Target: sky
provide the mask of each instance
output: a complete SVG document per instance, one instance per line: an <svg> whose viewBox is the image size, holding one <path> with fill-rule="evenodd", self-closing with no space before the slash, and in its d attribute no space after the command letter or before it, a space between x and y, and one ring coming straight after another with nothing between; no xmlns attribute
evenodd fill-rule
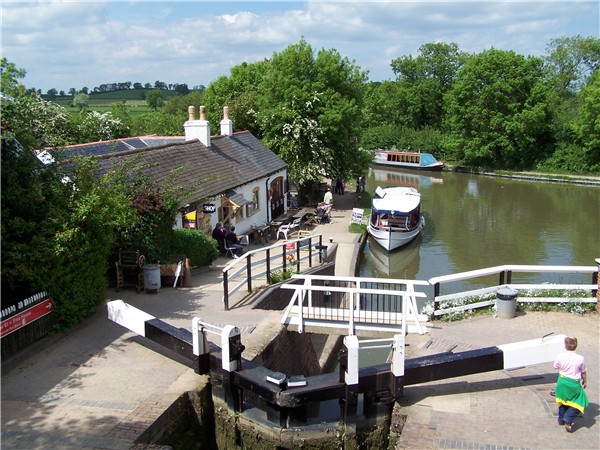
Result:
<svg viewBox="0 0 600 450"><path fill-rule="evenodd" d="M20 83L45 93L52 88L66 91L126 81L145 83L186 83L188 87L205 86L222 75L229 76L231 68L244 62L251 63L269 58L304 38L315 52L321 49L334 50L360 67L373 82L395 79L390 63L395 57L418 56L420 45L436 42L456 43L461 51L476 53L492 48L514 51L525 56L543 56L552 40L564 36L585 36L600 37L600 2L595 1L409 1L401 0L381 2L369 1L249 1L241 2L191 0L185 1L44 1L2 0L0 6L2 34L1 55L27 73Z"/></svg>

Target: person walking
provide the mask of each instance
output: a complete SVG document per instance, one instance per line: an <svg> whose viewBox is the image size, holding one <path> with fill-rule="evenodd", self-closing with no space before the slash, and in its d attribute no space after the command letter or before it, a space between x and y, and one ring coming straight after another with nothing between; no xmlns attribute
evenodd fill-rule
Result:
<svg viewBox="0 0 600 450"><path fill-rule="evenodd" d="M575 352L578 344L576 337L565 337L565 352L559 354L556 358L553 365L555 369L559 369L559 374L555 390L555 401L559 404L558 413L558 424L565 427L567 432L573 432L574 428L574 420L580 412L583 414L588 404L588 399L585 389L587 386L587 371L584 357Z"/></svg>
<svg viewBox="0 0 600 450"><path fill-rule="evenodd" d="M328 187L326 193L324 194L324 198L323 202L331 207L332 207L333 203L333 195L331 191L331 188Z"/></svg>

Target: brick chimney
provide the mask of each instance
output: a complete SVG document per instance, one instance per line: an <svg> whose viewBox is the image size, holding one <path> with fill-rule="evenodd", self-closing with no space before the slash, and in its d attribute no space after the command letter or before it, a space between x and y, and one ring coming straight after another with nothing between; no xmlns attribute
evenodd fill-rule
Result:
<svg viewBox="0 0 600 450"><path fill-rule="evenodd" d="M199 139L205 146L210 147L210 124L206 119L205 106L200 106L200 120L195 119L195 106L189 106L188 111L189 119L184 123L185 139L187 141L195 139Z"/></svg>
<svg viewBox="0 0 600 450"><path fill-rule="evenodd" d="M233 132L233 127L232 122L229 118L228 107L224 105L223 112L223 118L220 123L221 133L221 135L224 135L231 136Z"/></svg>

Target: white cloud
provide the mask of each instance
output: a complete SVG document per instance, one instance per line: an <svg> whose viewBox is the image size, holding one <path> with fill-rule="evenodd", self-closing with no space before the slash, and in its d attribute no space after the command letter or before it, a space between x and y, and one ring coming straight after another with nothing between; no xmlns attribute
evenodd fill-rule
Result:
<svg viewBox="0 0 600 450"><path fill-rule="evenodd" d="M387 2L252 2L238 3L198 1L186 2L72 2L3 2L1 6L3 42L2 55L28 72L24 84L45 91L52 87L63 90L119 81L185 83L189 85L208 84L220 75L227 75L232 66L268 58L304 37L314 49L336 49L343 56L355 61L363 70L370 70L371 79L393 78L390 63L393 58L416 53L421 45L431 42L456 42L461 50L473 53L492 47L541 56L552 38L576 34L598 36L598 3L593 1L501 2L476 1L414 2L397 1Z"/></svg>

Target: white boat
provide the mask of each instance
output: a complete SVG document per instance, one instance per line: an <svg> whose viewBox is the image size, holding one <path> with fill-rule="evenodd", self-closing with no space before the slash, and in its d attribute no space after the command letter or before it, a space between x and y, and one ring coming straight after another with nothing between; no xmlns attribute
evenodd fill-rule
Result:
<svg viewBox="0 0 600 450"><path fill-rule="evenodd" d="M400 151L377 149L374 156L373 163L389 166L416 170L437 171L442 170L445 165L443 161L438 161L432 154L428 153L405 151Z"/></svg>
<svg viewBox="0 0 600 450"><path fill-rule="evenodd" d="M417 237L425 225L425 220L420 211L421 194L413 187L389 187L384 189L377 187L372 203L371 213L367 228L369 233L378 244L388 251L392 251L405 245Z"/></svg>

